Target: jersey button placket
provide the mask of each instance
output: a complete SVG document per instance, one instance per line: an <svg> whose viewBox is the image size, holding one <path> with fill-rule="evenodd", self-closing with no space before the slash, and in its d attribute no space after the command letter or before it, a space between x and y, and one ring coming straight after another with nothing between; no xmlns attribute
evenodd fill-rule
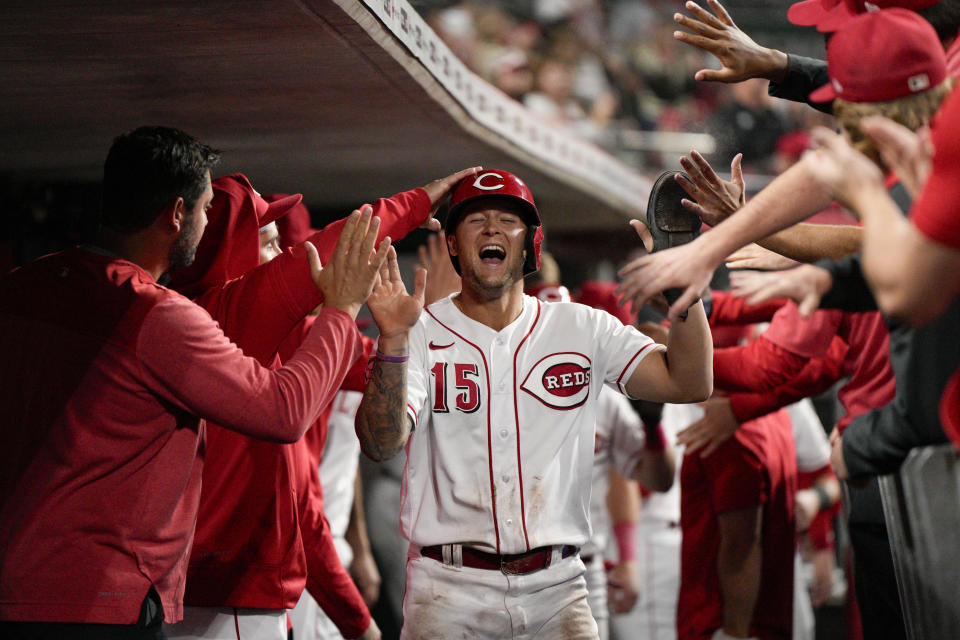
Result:
<svg viewBox="0 0 960 640"><path fill-rule="evenodd" d="M501 524L501 544L505 543L508 548L517 548L518 544L522 544L522 529L519 525L521 516L519 494L514 482L517 470L516 462L515 421L513 401L505 393L511 389L509 382L513 375L513 355L509 347L509 341L504 335L496 335L490 342L491 390L497 397L491 404L493 424L501 425L495 440L493 474L498 486L496 502Z"/></svg>

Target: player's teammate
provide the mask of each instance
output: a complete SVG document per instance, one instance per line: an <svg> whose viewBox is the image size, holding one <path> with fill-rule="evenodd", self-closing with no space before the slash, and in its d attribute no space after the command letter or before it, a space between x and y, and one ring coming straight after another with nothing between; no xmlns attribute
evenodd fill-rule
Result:
<svg viewBox="0 0 960 640"><path fill-rule="evenodd" d="M382 282L368 304L381 331L376 358L356 423L363 451L375 460L393 457L406 443L408 456L401 507L401 528L410 541L402 638L454 637L467 633L494 638L597 638L597 629L587 605L582 563L576 553L590 536L589 508L596 402L604 382L630 395L658 401L685 402L705 399L712 387L710 336L701 302L691 306L688 318L673 324L666 349L604 312L571 303L544 304L523 294L523 275L537 270L542 233L539 214L527 185L508 172L487 170L460 183L454 191L446 224L448 249L462 277L462 292L432 304L421 317L425 272L417 273L414 296L407 295L394 262L381 271Z"/></svg>

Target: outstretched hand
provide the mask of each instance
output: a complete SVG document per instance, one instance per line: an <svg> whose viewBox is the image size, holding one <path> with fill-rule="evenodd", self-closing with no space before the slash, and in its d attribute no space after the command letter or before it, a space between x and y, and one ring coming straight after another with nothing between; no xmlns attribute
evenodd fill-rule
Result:
<svg viewBox="0 0 960 640"><path fill-rule="evenodd" d="M730 276L731 284L734 295L747 298L747 303L756 304L776 298L790 298L798 304L801 316L807 317L817 309L823 296L832 288L833 282L831 274L825 269L811 265L804 265L790 270L765 273L755 272L731 272Z"/></svg>
<svg viewBox="0 0 960 640"><path fill-rule="evenodd" d="M453 188L464 178L475 175L483 168L478 166L465 169L445 177L432 181L423 187L431 201L431 216L423 226L434 231L439 231L441 227L439 221L432 217Z"/></svg>
<svg viewBox="0 0 960 640"><path fill-rule="evenodd" d="M620 269L618 273L623 279L615 292L623 297L623 302L630 301L632 313L637 313L653 297L666 289L679 288L683 290L682 294L670 307L666 315L668 320L673 322L693 304L710 283L715 265L711 265L709 259L699 247L698 242L702 237L689 243L635 259ZM640 235L639 221L630 221Z"/></svg>
<svg viewBox="0 0 960 640"><path fill-rule="evenodd" d="M742 154L738 154L731 160L731 181L721 180L708 162L696 151L691 151L690 158L682 157L680 161L682 167L690 177L690 181L679 173L674 177L680 185L695 202L685 199L681 200L682 206L699 216L702 221L711 226L715 226L744 206L746 189L742 171Z"/></svg>
<svg viewBox="0 0 960 640"><path fill-rule="evenodd" d="M367 300L367 305L380 331L380 339L387 339L400 335L405 335L417 322L424 305L424 295L427 273L425 269L420 268L415 272L414 291L412 295L408 294L401 277L395 250L390 246L386 261L381 264L379 270L379 281Z"/></svg>
<svg viewBox="0 0 960 640"><path fill-rule="evenodd" d="M312 243L306 241L305 246L311 277L324 296L324 305L341 309L355 318L360 308L370 295L379 272L387 258L388 252L393 252L389 236L383 239L374 254L373 250L379 230L380 219L372 216L372 207L366 206L362 213L356 210L352 212L341 232L329 262L322 267L317 250Z"/></svg>
<svg viewBox="0 0 960 640"><path fill-rule="evenodd" d="M784 77L789 63L787 55L777 50L760 46L736 25L724 7L716 0L707 0L713 13L707 11L695 2L689 1L684 6L696 16L695 18L679 13L674 14L674 21L694 33L675 31L674 38L711 54L719 60L722 66L720 70L706 69L699 70L695 75L695 80L735 83L754 78L764 78L777 81Z"/></svg>

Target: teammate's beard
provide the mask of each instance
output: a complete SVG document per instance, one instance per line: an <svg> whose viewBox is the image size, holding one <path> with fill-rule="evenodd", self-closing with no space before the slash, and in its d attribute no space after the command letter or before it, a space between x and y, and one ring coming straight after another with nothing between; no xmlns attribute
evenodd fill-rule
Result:
<svg viewBox="0 0 960 640"><path fill-rule="evenodd" d="M168 254L168 258L170 265L168 272L190 265L194 260L201 234L198 231L200 220L200 216L192 212L184 218L183 227L179 236L172 246Z"/></svg>

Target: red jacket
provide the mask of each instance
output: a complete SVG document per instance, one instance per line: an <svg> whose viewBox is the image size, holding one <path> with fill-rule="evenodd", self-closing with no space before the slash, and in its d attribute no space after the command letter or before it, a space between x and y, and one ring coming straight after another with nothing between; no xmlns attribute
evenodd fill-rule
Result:
<svg viewBox="0 0 960 640"><path fill-rule="evenodd" d="M302 439L290 447L293 460L295 490L297 495L300 524L307 564L307 589L325 613L336 625L344 637L355 637L361 635L369 625L370 617L366 604L347 571L342 565L335 549L330 529L323 510L322 486L319 477L319 467L325 445L329 419L334 403L328 403L313 426ZM357 391L364 391L366 364L376 345L375 341L362 336L363 353L354 361L340 388ZM282 362L292 357L316 320L316 316L308 316L285 340L278 351Z"/></svg>
<svg viewBox="0 0 960 640"><path fill-rule="evenodd" d="M732 411L741 422L767 413L775 409L823 392L845 377L850 377L838 392L838 397L847 412L836 425L841 431L855 417L876 406L882 406L892 400L895 392L895 383L889 359L889 334L879 312L847 313L836 310L820 310L822 321L804 340L798 340L792 329L768 331L766 341L774 344L779 350L766 347L760 340L746 347L734 347L730 350L718 349L715 353L715 376L718 387L724 381L733 388L732 380L746 377L760 369L767 380L774 380L778 375L786 382L758 392L746 392L743 385L730 395ZM752 322L772 319L774 315L764 318L728 294L715 291L711 323L722 320L730 321L742 313L748 313ZM783 350L802 355L800 369L796 357L783 357ZM796 320L788 316L783 320L791 322Z"/></svg>
<svg viewBox="0 0 960 640"><path fill-rule="evenodd" d="M185 603L194 606L230 606L270 609L293 609L307 583L309 566L332 568L337 559L317 501L314 514L303 514L303 468L295 446L275 446L240 436L211 424L208 429L208 446L195 545L190 559ZM211 264L209 271L192 274L190 281L178 280L177 287L197 295L197 301L221 322L226 333L268 366L279 367L278 349L283 339L322 300L309 276L305 250L301 244L257 268L259 229L254 221L238 219L217 227L232 230L207 247L217 255L211 258L198 252L197 264ZM374 202L374 214L381 217L380 237L400 238L421 225L429 215L431 204L425 191L418 189ZM324 263L330 257L344 221L336 222L309 237ZM362 634L370 620L365 608L343 630L348 637ZM329 401L340 386L347 369L346 365L325 383ZM230 211L233 216L251 218L252 212L239 206L217 208L216 202L211 212ZM312 521L315 530L305 531L302 522ZM316 488L306 488L318 497Z"/></svg>
<svg viewBox="0 0 960 640"><path fill-rule="evenodd" d="M151 275L135 264L91 250L75 249L45 257L0 280L0 439L0 620L134 624L151 585L159 592L167 622L180 621L187 559L200 497L204 427L199 415L258 437L290 442L300 437L324 403L323 382L357 356L360 338L350 316L330 308L287 367L268 371L229 342L207 312L180 295L157 284Z"/></svg>

